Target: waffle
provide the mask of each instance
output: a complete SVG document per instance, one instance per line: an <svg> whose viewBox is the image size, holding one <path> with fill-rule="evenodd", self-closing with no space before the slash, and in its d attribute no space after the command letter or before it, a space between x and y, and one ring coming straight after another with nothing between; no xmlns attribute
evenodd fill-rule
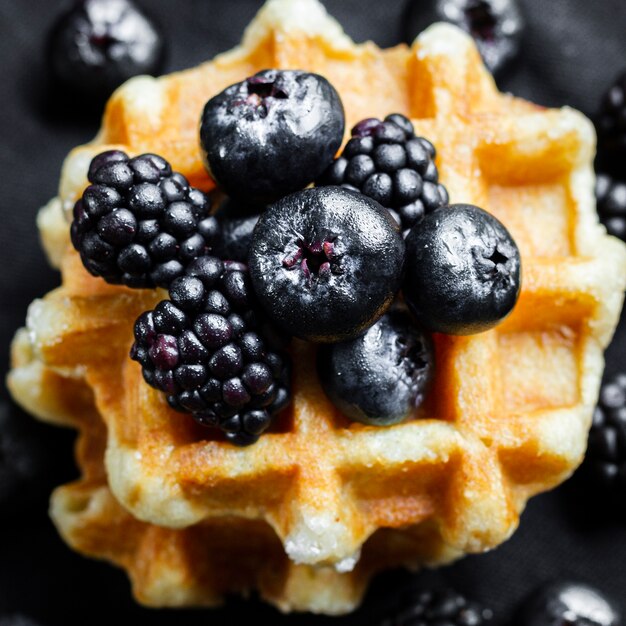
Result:
<svg viewBox="0 0 626 626"><path fill-rule="evenodd" d="M136 77L116 92L107 106L101 131L92 143L74 150L64 163L59 195L40 212L38 223L49 259L62 273L62 286L30 305L26 326L15 336L8 384L16 400L41 419L78 429L77 458L82 478L55 490L50 513L63 538L77 551L112 562L127 570L137 601L150 606L216 605L226 593L255 590L280 609L340 614L357 607L371 576L383 568L433 566L493 548L512 536L528 498L562 483L581 462L603 368L603 352L617 324L626 282L626 248L598 225L593 198L594 131L589 121L573 109L547 110L497 91L470 38L450 25L433 25L411 45L382 50L371 43L355 45L316 0L270 0L247 29L241 46L197 68L157 79ZM430 397L413 420L383 429L349 422L327 400L316 378L314 346L294 341L293 404L257 444L241 450L169 409L163 395L143 383L139 365L128 358L134 318L164 297L162 292L111 286L87 274L69 243L68 213L85 186L88 163L95 154L110 148L161 154L196 185L208 191L213 186L200 161L197 138L199 113L205 101L228 85L266 67L306 69L326 76L341 94L349 128L361 118L400 112L410 117L418 134L430 138L438 147L438 170L452 200L485 207L508 227L520 247L524 269L522 294L513 314L494 330L470 337L435 336L436 374Z"/></svg>

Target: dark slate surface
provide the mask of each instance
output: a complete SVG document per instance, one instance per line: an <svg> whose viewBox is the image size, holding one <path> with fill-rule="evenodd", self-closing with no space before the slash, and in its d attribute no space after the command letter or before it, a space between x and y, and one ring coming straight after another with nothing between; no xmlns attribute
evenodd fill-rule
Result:
<svg viewBox="0 0 626 626"><path fill-rule="evenodd" d="M143 610L132 602L125 574L109 565L78 557L63 544L46 515L48 493L53 486L72 478L76 471L71 462L72 434L33 422L9 402L6 390L0 387L0 618L9 624L18 613L48 626L105 625L123 619L146 625L180 625L264 619L276 624L370 624L385 608L400 585L450 585L493 608L501 621L508 621L522 597L542 581L558 577L576 578L596 585L615 598L626 615L626 522L601 513L575 482L532 500L513 539L490 554L470 557L451 567L421 574L389 573L376 579L362 609L351 617L332 619L309 616L284 617L257 601L230 600L225 609L211 613ZM62 160L71 148L90 139L97 129L98 115L70 112L47 87L43 54L46 31L63 2L0 0L0 268L0 348L4 373L8 366L9 342L16 328L22 324L28 303L57 285L59 277L48 267L38 244L35 222L37 208L55 194ZM600 94L626 62L626 4L621 0L523 0L528 25L521 59L498 80L502 87L546 105L570 104L593 114ZM235 45L261 2L256 1L200 0L150 0L150 8L166 27L170 52L167 71L191 66ZM327 6L355 40L372 39L385 47L405 37L407 3L403 0L325 0ZM626 328L623 324L607 354L609 374L625 366ZM32 456L20 461L19 451Z"/></svg>

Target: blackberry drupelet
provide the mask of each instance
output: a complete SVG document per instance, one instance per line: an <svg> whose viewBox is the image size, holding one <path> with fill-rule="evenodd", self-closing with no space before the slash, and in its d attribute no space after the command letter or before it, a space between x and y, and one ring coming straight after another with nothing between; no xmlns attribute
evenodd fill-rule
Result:
<svg viewBox="0 0 626 626"><path fill-rule="evenodd" d="M596 124L598 136L598 159L602 168L617 174L624 174L624 160L626 156L626 72L623 72L605 94L597 117Z"/></svg>
<svg viewBox="0 0 626 626"><path fill-rule="evenodd" d="M413 125L408 118L396 113L387 116L384 121L373 118L362 120L352 130L352 137L346 145L342 153L325 172L317 185L338 185L363 193L386 207L399 222L403 231L408 230L426 214L448 203L448 193L444 186L438 182L438 171L434 161L436 154L435 148L427 139L415 136Z"/></svg>
<svg viewBox="0 0 626 626"><path fill-rule="evenodd" d="M626 240L626 183L616 180L609 174L603 173L598 173L596 181L596 190L597 210L601 220L605 226L609 234L616 236L623 240Z"/></svg>
<svg viewBox="0 0 626 626"><path fill-rule="evenodd" d="M482 626L489 623L493 617L492 611L484 608L451 590L435 591L420 591L413 588L408 590L401 596L398 607L394 615L383 620L379 626L443 626Z"/></svg>
<svg viewBox="0 0 626 626"><path fill-rule="evenodd" d="M190 186L184 176L171 170L170 164L158 155L144 154L131 159L122 151L108 151L96 156L91 163L88 176L91 183L75 206L71 232L72 243L79 252L84 265L92 275L103 277L107 282L136 288L167 287L177 277L183 274L186 266L193 260L211 251L219 237L219 226L216 219L209 215L211 207L210 201L204 193Z"/></svg>
<svg viewBox="0 0 626 626"><path fill-rule="evenodd" d="M204 256L192 262L185 275L174 280L169 290L170 299L161 301L154 310L143 313L135 323L135 342L131 350L131 358L141 363L145 382L167 394L170 407L180 411L190 413L199 423L220 428L232 443L243 445L254 443L270 424L272 417L288 404L290 395L288 362L281 349L280 340L276 338L256 309L246 267L238 263L223 262L216 257Z"/></svg>
<svg viewBox="0 0 626 626"><path fill-rule="evenodd" d="M622 373L611 379L602 386L598 405L595 410L588 441L588 448L582 470L583 477L596 488L600 487L604 493L614 493L619 495L618 500L626 498L626 374Z"/></svg>

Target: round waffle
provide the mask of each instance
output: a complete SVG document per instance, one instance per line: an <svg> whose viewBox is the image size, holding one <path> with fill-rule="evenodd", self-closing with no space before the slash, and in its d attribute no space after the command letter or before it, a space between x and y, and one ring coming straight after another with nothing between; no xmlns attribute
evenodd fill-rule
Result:
<svg viewBox="0 0 626 626"><path fill-rule="evenodd" d="M51 263L62 271L62 286L30 306L26 327L15 336L9 386L15 399L39 418L79 429L77 455L82 477L54 491L50 513L66 541L80 552L112 561L128 571L138 601L153 606L214 605L228 592L256 589L278 608L339 614L356 607L372 574L386 567L436 565L497 546L511 535L528 498L563 482L581 462L603 368L603 352L617 324L626 282L626 248L598 225L593 196L594 132L589 121L573 109L547 110L497 91L470 38L450 25L433 25L411 45L382 50L371 43L354 45L316 0L269 0L246 31L242 45L197 68L158 79L142 77L129 81L108 102L101 131L92 143L74 150L64 164L59 195L40 212L39 227ZM520 246L524 269L522 295L512 315L494 330L470 337L434 336L437 372L429 398L412 421L382 429L348 422L325 397L316 378L314 346L294 341L293 404L259 442L243 450L170 410L163 395L143 383L139 365L128 358L134 318L163 298L163 292L111 286L89 275L69 243L68 212L86 185L87 167L93 155L110 148L161 154L194 185L209 190L213 185L202 166L198 145L198 118L206 100L230 84L267 67L303 69L325 75L341 94L349 128L362 118L400 112L410 117L417 132L437 145L439 174L453 202L473 203L490 211L506 225Z"/></svg>

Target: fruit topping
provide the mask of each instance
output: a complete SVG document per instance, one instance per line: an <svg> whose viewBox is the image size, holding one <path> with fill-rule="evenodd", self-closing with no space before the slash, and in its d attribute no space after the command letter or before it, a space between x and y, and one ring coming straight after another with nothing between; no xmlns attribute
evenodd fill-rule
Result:
<svg viewBox="0 0 626 626"><path fill-rule="evenodd" d="M164 45L162 35L153 21L130 0L76 0L72 8L59 17L51 33L49 45L49 58L53 75L66 87L86 100L103 101L120 85L131 77L142 74L156 75L162 67L164 55Z"/></svg>
<svg viewBox="0 0 626 626"><path fill-rule="evenodd" d="M341 144L344 130L344 111L339 95L331 84L321 76L300 71L271 69L263 71L229 87L208 101L201 116L200 139L206 166L210 174L229 195L250 203L266 203L303 188L315 179L328 167Z"/></svg>
<svg viewBox="0 0 626 626"><path fill-rule="evenodd" d="M388 308L400 287L404 257L404 243L394 220L382 206L364 195L340 187L330 186L309 189L289 195L269 207L261 216L254 232L249 258L251 276L254 289L264 310L283 331L301 338L318 342L335 342L354 338L377 320Z"/></svg>
<svg viewBox="0 0 626 626"><path fill-rule="evenodd" d="M521 264L519 251L511 235L495 217L475 206L459 204L441 208L428 215L412 229L406 240L407 252L404 294L409 307L424 327L433 331L456 335L474 334L493 327L510 313L517 301L520 292Z"/></svg>
<svg viewBox="0 0 626 626"><path fill-rule="evenodd" d="M91 274L103 277L107 282L141 288L158 286L167 288L173 279L181 275L190 261L211 251L219 236L219 227L215 218L209 215L211 205L207 196L201 191L190 186L184 176L171 170L170 164L158 155L144 154L131 159L122 151L108 151L96 156L91 163L88 176L91 183L75 206L71 231L72 243L79 252L84 265Z"/></svg>
<svg viewBox="0 0 626 626"><path fill-rule="evenodd" d="M434 368L434 356L430 340L413 325L408 315L400 310L394 310L385 314L363 334L351 340L322 346L318 353L318 374L324 390L333 402L347 417L366 424L387 425L398 423L411 416L416 408L423 402Z"/></svg>
<svg viewBox="0 0 626 626"><path fill-rule="evenodd" d="M335 160L318 181L318 185L340 185L366 195L397 214L403 231L409 229L426 214L448 203L448 193L444 186L438 183L438 172L434 160L436 153L433 144L424 138L415 136L413 125L407 117L396 113L387 116L383 121L373 118L362 120L352 130L352 137L346 145L340 157Z"/></svg>
<svg viewBox="0 0 626 626"><path fill-rule="evenodd" d="M620 238L626 241L626 183L615 179L610 174L602 173L598 173L596 181L596 190L597 210L601 220L610 234Z"/></svg>
<svg viewBox="0 0 626 626"><path fill-rule="evenodd" d="M143 376L148 384L166 393L169 404L174 409L192 414L199 423L220 428L232 443L243 445L254 443L270 424L273 416L288 404L290 393L288 360L257 310L246 267L236 263L224 263L216 257L204 256L192 262L185 275L174 280L169 289L169 299L159 302L154 310L143 313L135 323L135 342L131 350L131 357L142 365Z"/></svg>
<svg viewBox="0 0 626 626"><path fill-rule="evenodd" d="M618 612L611 602L597 590L585 584L568 582L554 582L546 585L531 595L522 606L517 623L521 626L620 626L620 617Z"/></svg>

